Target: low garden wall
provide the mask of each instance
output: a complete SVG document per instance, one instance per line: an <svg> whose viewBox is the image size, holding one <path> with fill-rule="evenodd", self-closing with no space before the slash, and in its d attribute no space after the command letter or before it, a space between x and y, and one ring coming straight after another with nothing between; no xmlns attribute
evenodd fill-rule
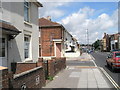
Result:
<svg viewBox="0 0 120 90"><path fill-rule="evenodd" d="M48 77L53 77L59 72L63 69L66 68L66 58L52 58L51 60L47 60L45 61L41 58L37 61L39 62L33 63L27 63L29 62L25 63L24 62L18 63L13 63L11 64L12 68L12 71L11 72L6 69L0 69L0 89L8 88L12 89L14 88L18 89L33 88L39 88L37 89L44 87L46 83L46 79L50 78Z"/></svg>
<svg viewBox="0 0 120 90"><path fill-rule="evenodd" d="M44 62L44 66L46 78L47 80L47 77L54 77L57 73L63 69L67 68L66 67L66 58L53 58L50 60L45 60Z"/></svg>
<svg viewBox="0 0 120 90"><path fill-rule="evenodd" d="M23 72L19 74L15 74L12 80L12 84L11 88L22 88L20 89L29 88L43 88L41 87L45 85L45 77L44 72L42 67L36 67L36 68Z"/></svg>

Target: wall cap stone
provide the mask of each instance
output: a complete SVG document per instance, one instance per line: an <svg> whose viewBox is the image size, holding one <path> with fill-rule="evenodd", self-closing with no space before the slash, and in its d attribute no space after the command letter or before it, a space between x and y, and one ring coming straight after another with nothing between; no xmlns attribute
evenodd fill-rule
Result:
<svg viewBox="0 0 120 90"><path fill-rule="evenodd" d="M23 64L28 64L26 63L30 64L38 63L36 62L16 62L14 63Z"/></svg>
<svg viewBox="0 0 120 90"><path fill-rule="evenodd" d="M37 67L33 69L23 72L19 74L16 74L12 77L15 79L20 77L24 75L37 70L43 67L41 66L39 67Z"/></svg>

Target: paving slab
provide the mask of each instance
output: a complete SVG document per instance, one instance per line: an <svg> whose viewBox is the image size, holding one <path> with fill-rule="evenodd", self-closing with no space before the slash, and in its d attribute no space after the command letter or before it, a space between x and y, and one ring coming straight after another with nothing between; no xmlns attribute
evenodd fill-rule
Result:
<svg viewBox="0 0 120 90"><path fill-rule="evenodd" d="M113 88L113 86L111 86L110 82L108 82L98 68L80 68L68 69L71 67L67 68L58 74L57 73L57 77L54 78L54 80L47 84L44 88L85 88L83 89L90 88L97 88L95 89L102 88Z"/></svg>
<svg viewBox="0 0 120 90"><path fill-rule="evenodd" d="M77 90L75 89L82 90L105 90L103 89L108 90L113 90L114 87L110 82L105 76L94 63L91 56L89 54L85 53L83 53L82 56L81 56L77 58L73 58L73 60L67 60L67 68L62 71L55 76L54 80L49 83L44 87L42 88L53 88L52 90L56 88L58 89L59 88L65 88L69 90L75 90L73 89Z"/></svg>

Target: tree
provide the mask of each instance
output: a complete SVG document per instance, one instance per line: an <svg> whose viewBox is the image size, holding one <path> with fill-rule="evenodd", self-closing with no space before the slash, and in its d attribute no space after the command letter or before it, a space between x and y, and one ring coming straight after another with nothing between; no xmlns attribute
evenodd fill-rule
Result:
<svg viewBox="0 0 120 90"><path fill-rule="evenodd" d="M95 41L92 45L95 49L99 50L100 48L100 40L99 39Z"/></svg>

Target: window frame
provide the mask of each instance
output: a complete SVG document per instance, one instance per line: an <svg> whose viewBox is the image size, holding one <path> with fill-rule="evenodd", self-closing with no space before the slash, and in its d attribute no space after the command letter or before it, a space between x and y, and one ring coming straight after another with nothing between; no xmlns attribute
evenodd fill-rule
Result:
<svg viewBox="0 0 120 90"><path fill-rule="evenodd" d="M24 57L25 60L30 60L31 58L31 36L29 35L24 35ZM28 47L28 56L27 58L25 54L26 51L25 50L27 50L25 47ZM27 39L25 42L25 38L28 38L28 42ZM28 46L26 46L26 43L30 45Z"/></svg>
<svg viewBox="0 0 120 90"><path fill-rule="evenodd" d="M6 56L6 38L2 37L2 38L0 38L2 40L0 40L2 43L2 45L0 47L2 49L1 52L0 58L1 56L1 58L5 58ZM3 40L4 38L4 56L3 53Z"/></svg>
<svg viewBox="0 0 120 90"><path fill-rule="evenodd" d="M24 0L24 21L26 22L30 22L30 11L31 3L29 1L25 0ZM28 11L27 12L27 19L25 16L26 12L25 14L25 7ZM28 5L25 4L26 2Z"/></svg>

